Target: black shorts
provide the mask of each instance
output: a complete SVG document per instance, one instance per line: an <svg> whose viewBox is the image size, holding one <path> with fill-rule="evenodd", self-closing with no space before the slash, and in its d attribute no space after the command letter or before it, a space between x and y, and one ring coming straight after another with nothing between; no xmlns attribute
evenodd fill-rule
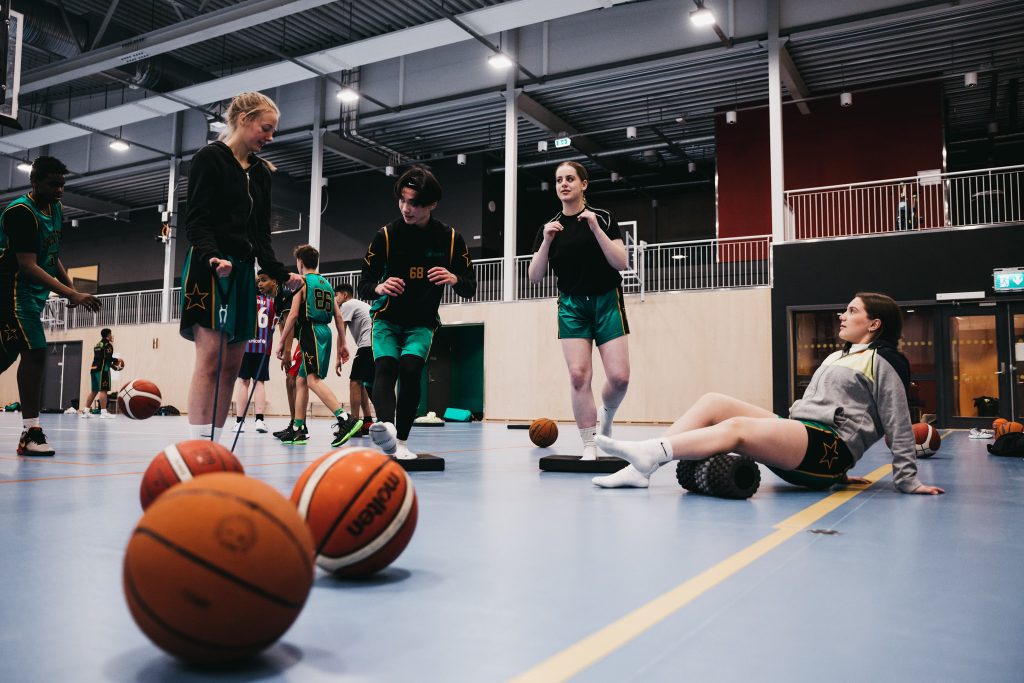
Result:
<svg viewBox="0 0 1024 683"><path fill-rule="evenodd" d="M254 379L259 382L265 382L269 380L269 367L271 360L270 356L256 352L246 352L243 357L238 375L239 379L248 380Z"/></svg>
<svg viewBox="0 0 1024 683"><path fill-rule="evenodd" d="M368 388L372 386L375 375L375 371L374 358L372 346L367 346L358 348L352 363L350 374L350 380L359 382Z"/></svg>
<svg viewBox="0 0 1024 683"><path fill-rule="evenodd" d="M801 421L805 426L808 437L808 443L804 458L798 466L792 470L786 470L770 467L771 471L787 482L813 489L825 489L845 481L847 472L856 462L846 445L835 432L822 425Z"/></svg>

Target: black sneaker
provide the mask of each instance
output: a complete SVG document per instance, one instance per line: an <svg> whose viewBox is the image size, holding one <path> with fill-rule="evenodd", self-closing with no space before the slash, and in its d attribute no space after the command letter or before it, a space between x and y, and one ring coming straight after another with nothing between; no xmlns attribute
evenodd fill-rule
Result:
<svg viewBox="0 0 1024 683"><path fill-rule="evenodd" d="M53 456L56 452L47 442L45 435L40 427L32 427L23 432L19 441L17 452L18 455L27 456Z"/></svg>
<svg viewBox="0 0 1024 683"><path fill-rule="evenodd" d="M335 428L335 437L331 444L335 448L341 446L354 436L359 434L363 424L363 420L348 415L344 418L338 416Z"/></svg>
<svg viewBox="0 0 1024 683"><path fill-rule="evenodd" d="M308 432L305 426L297 429L292 428L292 433L286 436L281 439L284 444L291 445L304 445L308 443Z"/></svg>
<svg viewBox="0 0 1024 683"><path fill-rule="evenodd" d="M286 436L291 436L293 433L293 423L289 423L286 428L278 431L273 432L273 436L280 440L284 440Z"/></svg>

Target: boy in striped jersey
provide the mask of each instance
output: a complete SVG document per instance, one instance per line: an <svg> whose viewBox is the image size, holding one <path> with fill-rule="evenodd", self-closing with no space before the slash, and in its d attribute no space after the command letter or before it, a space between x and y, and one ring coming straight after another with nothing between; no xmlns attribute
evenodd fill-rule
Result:
<svg viewBox="0 0 1024 683"><path fill-rule="evenodd" d="M337 366L350 359L345 338L345 325L339 309L334 305L334 295L332 285L317 272L319 261L319 250L307 244L295 248L296 263L305 284L294 295L291 309L282 334L286 340L294 331L302 353L302 364L299 369L296 387L293 434L287 439L282 439L283 443L301 445L308 443L308 431L306 427L305 412L309 391L313 392L334 415L337 420L332 447L337 448L359 432L363 424L362 420L351 417L342 407L331 388L323 381L329 372L332 338L329 324L332 318L338 331ZM278 358L284 360L285 348L278 349Z"/></svg>
<svg viewBox="0 0 1024 683"><path fill-rule="evenodd" d="M256 336L248 341L235 385L236 422L234 432L244 431L242 427L249 391L250 381L256 381L253 397L255 414L255 428L258 433L267 433L268 429L265 421L266 399L265 382L269 380L269 368L271 351L273 347L273 334L277 316L275 297L277 293L277 283L264 271L260 269L256 281L258 292L256 299L257 323Z"/></svg>

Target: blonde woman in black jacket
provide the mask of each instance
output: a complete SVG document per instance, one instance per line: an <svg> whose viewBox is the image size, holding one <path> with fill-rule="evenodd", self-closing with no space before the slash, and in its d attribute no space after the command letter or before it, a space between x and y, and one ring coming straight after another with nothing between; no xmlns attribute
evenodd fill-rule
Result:
<svg viewBox="0 0 1024 683"><path fill-rule="evenodd" d="M191 438L208 438L212 434L216 442L227 415L232 389L248 339L255 335L256 323L254 266L256 261L277 282L299 287L302 278L286 269L273 253L269 226L272 164L257 155L276 133L280 113L272 100L258 92L247 92L234 97L226 113L227 127L219 139L196 152L191 164L185 219L185 233L191 245L183 269L180 334L196 344L196 361L188 396L188 410ZM214 415L213 396L219 396Z"/></svg>

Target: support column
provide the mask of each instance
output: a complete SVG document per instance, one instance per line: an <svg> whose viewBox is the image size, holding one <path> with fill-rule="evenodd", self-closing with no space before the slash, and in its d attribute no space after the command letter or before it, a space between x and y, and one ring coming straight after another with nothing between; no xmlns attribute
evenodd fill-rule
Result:
<svg viewBox="0 0 1024 683"><path fill-rule="evenodd" d="M173 116L172 129L172 148L176 155L169 160L168 192L165 215L161 216L162 224L169 225L169 231L165 233L163 279L161 297L161 322L166 323L171 322L172 302L172 290L174 286L176 250L176 246L178 235L178 216L177 187L179 179L179 171L183 117L182 111Z"/></svg>
<svg viewBox="0 0 1024 683"><path fill-rule="evenodd" d="M517 92L515 87L517 71L513 66L508 72L506 95L504 160L505 164L504 203L503 280L503 301L515 301L516 286L518 275L516 268L517 228L518 166Z"/></svg>
<svg viewBox="0 0 1024 683"><path fill-rule="evenodd" d="M313 122L312 158L311 162L309 227L308 243L319 250L320 245L321 216L323 177L324 130L323 128L325 83L324 79L317 77L315 84Z"/></svg>
<svg viewBox="0 0 1024 683"><path fill-rule="evenodd" d="M768 34L769 124L770 156L770 174L772 239L774 244L779 244L785 241L784 171L780 59L780 0L767 0Z"/></svg>

